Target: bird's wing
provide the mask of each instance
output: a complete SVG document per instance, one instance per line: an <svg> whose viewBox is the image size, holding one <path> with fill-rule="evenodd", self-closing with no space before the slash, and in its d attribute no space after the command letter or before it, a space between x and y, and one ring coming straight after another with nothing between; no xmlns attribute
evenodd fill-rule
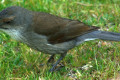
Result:
<svg viewBox="0 0 120 80"><path fill-rule="evenodd" d="M86 25L83 23L79 21L66 19L55 16L49 14L43 13L36 13L33 20L35 21L33 21L34 23L33 22L34 28L34 32L36 32L38 34L44 35L48 36L48 41L51 43L59 43L73 39L79 36L92 31L95 30L99 29L97 28L99 27L92 27L94 26L90 27L91 26Z"/></svg>

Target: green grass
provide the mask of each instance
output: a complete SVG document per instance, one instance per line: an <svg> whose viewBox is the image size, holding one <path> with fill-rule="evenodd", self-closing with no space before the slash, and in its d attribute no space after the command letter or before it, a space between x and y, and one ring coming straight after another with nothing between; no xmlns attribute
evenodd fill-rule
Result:
<svg viewBox="0 0 120 80"><path fill-rule="evenodd" d="M0 35L0 80L40 80L38 79L45 80L71 80L75 79L84 80L106 80L112 78L116 78L119 73L120 75L120 46L120 42L114 42L98 40L87 42L86 42L75 48L69 51L67 55L62 62L65 66L65 68L63 68L59 71L58 72L50 73L47 71L49 70L51 66L43 65L45 66L40 66L40 64L45 63L46 63L48 58L49 58L49 55L38 52L32 49L31 49L24 44L11 39L9 36L1 32ZM0 2L0 10L1 10L7 7L15 5L21 6L30 10L35 11L40 11L49 13L66 18L72 19L79 20L89 25L99 26L101 30L106 30L114 32L120 32L120 23L119 25L120 19L120 5L119 7L120 1L118 0L18 0L20 1L14 0L5 0L4 4ZM89 66L88 69L84 69L83 66ZM55 59L58 59L59 56L56 56Z"/></svg>

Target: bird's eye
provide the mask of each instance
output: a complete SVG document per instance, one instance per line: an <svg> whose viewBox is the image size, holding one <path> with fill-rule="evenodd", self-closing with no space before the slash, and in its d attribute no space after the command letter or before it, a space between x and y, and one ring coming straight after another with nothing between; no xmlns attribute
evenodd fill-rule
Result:
<svg viewBox="0 0 120 80"><path fill-rule="evenodd" d="M2 19L3 23L9 24L13 21L15 17L13 16L12 16Z"/></svg>
<svg viewBox="0 0 120 80"><path fill-rule="evenodd" d="M9 24L11 23L11 21L7 21L4 23Z"/></svg>

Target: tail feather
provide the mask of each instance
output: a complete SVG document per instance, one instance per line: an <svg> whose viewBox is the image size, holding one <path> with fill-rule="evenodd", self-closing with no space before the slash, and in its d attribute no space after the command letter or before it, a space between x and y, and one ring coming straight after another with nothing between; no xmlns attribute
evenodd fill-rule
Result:
<svg viewBox="0 0 120 80"><path fill-rule="evenodd" d="M115 41L120 41L120 33L110 32L105 31L101 31L97 30L98 31L95 31L85 34L81 36L77 37L76 41L77 40L76 46L77 45L78 45L83 42L86 41L98 39L104 40Z"/></svg>

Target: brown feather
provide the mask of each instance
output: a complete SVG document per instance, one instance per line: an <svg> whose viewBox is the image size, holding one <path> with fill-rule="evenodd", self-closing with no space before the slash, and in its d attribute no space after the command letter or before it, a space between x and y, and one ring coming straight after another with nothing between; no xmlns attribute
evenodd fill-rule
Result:
<svg viewBox="0 0 120 80"><path fill-rule="evenodd" d="M45 35L49 37L48 41L51 43L59 43L70 40L86 33L89 33L91 31L96 30L99 28L97 27L93 27L86 25L83 23L79 21L66 19L65 18L61 18L56 16L50 15L52 14L42 13L34 13L34 16L35 14L33 21L34 19L33 23L34 21L33 26L34 24L34 32L38 33L39 34Z"/></svg>
<svg viewBox="0 0 120 80"><path fill-rule="evenodd" d="M12 16L2 19L2 22L7 22L12 21L15 17L16 16Z"/></svg>

